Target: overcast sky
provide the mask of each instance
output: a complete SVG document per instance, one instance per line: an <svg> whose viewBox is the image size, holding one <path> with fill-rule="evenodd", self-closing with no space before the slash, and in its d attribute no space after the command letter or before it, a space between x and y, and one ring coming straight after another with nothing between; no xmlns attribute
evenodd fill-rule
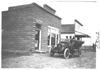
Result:
<svg viewBox="0 0 100 70"><path fill-rule="evenodd" d="M74 19L76 19L81 22L84 26L82 28L82 32L88 34L92 37L92 40L95 40L96 34L95 32L100 31L99 24L100 26L100 12L99 8L100 10L100 4L99 6L100 2L99 1L95 2L65 2L68 1L97 1L95 0L2 0L0 3L1 3L0 6L1 11L8 10L8 7L13 6L19 5L28 4L35 2L41 6L43 6L43 4L47 4L52 7L52 8L56 10L56 15L57 15L62 18L62 24L70 24L74 23ZM58 1L62 1L63 2L58 2Z"/></svg>

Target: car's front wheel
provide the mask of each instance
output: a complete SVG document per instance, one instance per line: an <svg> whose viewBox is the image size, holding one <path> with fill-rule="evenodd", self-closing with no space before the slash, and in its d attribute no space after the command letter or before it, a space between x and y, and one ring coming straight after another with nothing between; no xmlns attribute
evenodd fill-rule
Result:
<svg viewBox="0 0 100 70"><path fill-rule="evenodd" d="M64 51L64 58L68 59L70 54L70 51L67 47Z"/></svg>

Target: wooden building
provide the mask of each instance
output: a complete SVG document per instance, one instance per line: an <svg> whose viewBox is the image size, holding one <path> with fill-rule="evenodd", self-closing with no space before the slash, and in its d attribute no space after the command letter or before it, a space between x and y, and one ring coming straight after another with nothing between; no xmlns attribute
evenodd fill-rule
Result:
<svg viewBox="0 0 100 70"><path fill-rule="evenodd" d="M78 40L82 40L82 38L90 38L90 36L82 32L81 31L81 27L83 26L79 21L75 19L74 24L62 24L61 29L61 40L65 40L66 38L69 39L76 38Z"/></svg>

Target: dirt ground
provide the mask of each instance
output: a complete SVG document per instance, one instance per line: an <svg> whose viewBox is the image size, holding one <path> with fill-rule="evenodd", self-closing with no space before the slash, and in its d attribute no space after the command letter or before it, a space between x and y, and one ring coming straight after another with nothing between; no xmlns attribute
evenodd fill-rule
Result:
<svg viewBox="0 0 100 70"><path fill-rule="evenodd" d="M90 69L95 69L96 67L96 52L92 52L88 51L90 52L85 52L83 51L81 56L79 57L75 57L71 58L71 57L68 59L66 59L62 56L64 55L60 55L56 54L55 55L54 57L50 57L49 54L50 53L39 54L41 53L34 53L30 55L18 55L20 54L13 55L15 54L8 55L8 54L2 57L2 68L71 68L71 69L75 68Z"/></svg>

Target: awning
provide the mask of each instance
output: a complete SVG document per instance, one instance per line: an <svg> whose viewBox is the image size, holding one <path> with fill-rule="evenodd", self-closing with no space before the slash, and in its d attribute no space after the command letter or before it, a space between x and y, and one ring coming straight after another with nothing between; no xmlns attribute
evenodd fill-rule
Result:
<svg viewBox="0 0 100 70"><path fill-rule="evenodd" d="M89 37L89 38L91 37L87 34L81 32L75 31L75 37Z"/></svg>

